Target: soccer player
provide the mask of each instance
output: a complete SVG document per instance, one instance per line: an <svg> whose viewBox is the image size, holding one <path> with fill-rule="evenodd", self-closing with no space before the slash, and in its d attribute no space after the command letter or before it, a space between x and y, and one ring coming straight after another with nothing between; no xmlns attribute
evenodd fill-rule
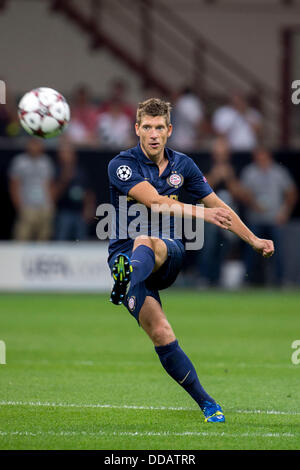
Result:
<svg viewBox="0 0 300 470"><path fill-rule="evenodd" d="M187 217L203 219L224 229L232 231L265 257L271 256L274 251L273 241L258 238L247 228L231 208L218 198L193 160L186 155L167 148L166 143L172 132L172 125L170 121L170 104L160 99L151 98L138 105L135 129L139 142L137 146L122 152L110 161L108 168L111 201L116 211L116 238L110 239L108 263L112 273L114 283L110 300L117 305L123 304L143 328L152 341L161 363L168 374L184 388L197 403L204 414L205 422L224 422L225 418L221 407L202 387L192 362L179 345L174 332L163 311L159 294L159 290L165 289L173 284L182 266L185 252L184 242L174 236L174 216L181 215ZM161 231L157 237L152 235L150 224L147 228L148 232L131 239L128 233L125 239L118 231L120 219L124 220L124 208L119 206L119 196L127 196L129 213L132 204L140 203L156 213L164 213L171 210L169 238L164 238ZM181 187L191 194L195 202L200 201L205 207L178 202L178 194ZM133 217L127 213L126 225L128 229Z"/></svg>

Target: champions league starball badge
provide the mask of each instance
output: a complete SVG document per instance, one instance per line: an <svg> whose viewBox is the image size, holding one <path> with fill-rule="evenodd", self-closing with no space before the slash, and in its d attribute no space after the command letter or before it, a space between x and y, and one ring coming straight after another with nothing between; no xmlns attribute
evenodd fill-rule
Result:
<svg viewBox="0 0 300 470"><path fill-rule="evenodd" d="M130 167L126 165L122 165L118 167L116 172L119 179L123 181L127 181L132 175L132 171Z"/></svg>

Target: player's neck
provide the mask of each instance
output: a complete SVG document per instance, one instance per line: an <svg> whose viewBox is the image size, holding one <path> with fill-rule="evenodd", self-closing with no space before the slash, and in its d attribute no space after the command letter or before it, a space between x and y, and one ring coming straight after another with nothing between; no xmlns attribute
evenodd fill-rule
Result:
<svg viewBox="0 0 300 470"><path fill-rule="evenodd" d="M161 152L157 154L153 155L149 155L141 144L141 148L145 156L159 167L163 165L166 159L165 154L165 149L163 148Z"/></svg>

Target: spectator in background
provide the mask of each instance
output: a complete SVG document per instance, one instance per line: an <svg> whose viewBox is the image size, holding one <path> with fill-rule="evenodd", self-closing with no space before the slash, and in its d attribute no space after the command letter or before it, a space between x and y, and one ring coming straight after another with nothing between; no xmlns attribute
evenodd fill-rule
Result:
<svg viewBox="0 0 300 470"><path fill-rule="evenodd" d="M170 141L170 145L175 147L183 151L194 151L199 147L201 132L201 127L204 117L203 105L198 97L192 90L192 89L188 87L184 89L175 102L172 117L174 128Z"/></svg>
<svg viewBox="0 0 300 470"><path fill-rule="evenodd" d="M99 115L97 127L99 140L101 148L114 150L124 148L129 148L133 143L133 123L131 119L124 110L122 101L116 100L110 102L110 103L106 110Z"/></svg>
<svg viewBox="0 0 300 470"><path fill-rule="evenodd" d="M54 187L54 197L57 205L56 230L55 239L60 241L75 240L86 240L88 237L88 225L91 221L95 213L95 200L93 192L89 188L89 184L87 175L83 168L78 165L77 156L72 145L67 141L62 141L58 149L58 167L57 176Z"/></svg>
<svg viewBox="0 0 300 470"><path fill-rule="evenodd" d="M17 218L14 230L14 238L19 241L40 240L49 240L52 234L54 209L52 197L54 170L54 166L51 160L44 152L43 141L37 138L31 138L28 142L26 148L26 152L18 155L13 160L9 170L10 184L10 195L17 214Z"/></svg>
<svg viewBox="0 0 300 470"><path fill-rule="evenodd" d="M75 90L71 105L71 120L67 128L66 133L72 142L77 145L94 146L98 144L96 135L97 117L98 113L97 106L92 103L89 90L85 85L81 85Z"/></svg>
<svg viewBox="0 0 300 470"><path fill-rule="evenodd" d="M258 237L271 237L274 242L275 247L274 262L275 266L274 275L274 281L277 285L281 284L283 279L282 244L282 226L288 222L297 200L298 195L296 186L287 169L282 165L275 163L271 154L266 148L259 148L254 152L253 159L253 163L245 167L241 175L241 181L245 188L250 191L256 202L256 207L247 207L245 216L249 227L256 233ZM249 283L256 283L258 278L256 277L255 264L257 260L256 254L246 250L246 264L248 279Z"/></svg>
<svg viewBox="0 0 300 470"><path fill-rule="evenodd" d="M231 155L227 140L223 137L218 137L213 143L211 158L211 167L206 177L208 182L218 196L238 213L237 202L242 202L255 207L255 202L248 190L243 187L236 176L231 160ZM220 229L216 226L211 224L205 224L204 246L200 253L200 262L199 260L200 275L204 283L208 283L213 286L218 286L220 278L222 264L233 240L232 233Z"/></svg>
<svg viewBox="0 0 300 470"><path fill-rule="evenodd" d="M212 122L213 129L217 135L226 137L232 151L253 151L257 146L262 133L262 117L259 111L249 106L246 98L243 94L235 93L232 97L230 103L217 109L213 115Z"/></svg>
<svg viewBox="0 0 300 470"><path fill-rule="evenodd" d="M127 115L130 120L134 123L135 119L135 107L129 102L128 97L128 88L127 84L124 80L120 79L116 79L111 82L109 91L108 92L108 98L102 102L99 111L100 114L110 111L111 105L115 103L118 103L121 110L123 114Z"/></svg>

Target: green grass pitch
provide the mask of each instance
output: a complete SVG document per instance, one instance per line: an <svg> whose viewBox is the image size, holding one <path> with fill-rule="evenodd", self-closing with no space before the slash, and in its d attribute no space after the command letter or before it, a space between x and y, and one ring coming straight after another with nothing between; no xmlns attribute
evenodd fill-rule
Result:
<svg viewBox="0 0 300 470"><path fill-rule="evenodd" d="M2 295L0 301L0 339L6 343L6 365L0 365L0 449L82 449L129 450L148 449L152 450L239 449L300 449L300 390L299 386L300 366L291 362L293 340L300 339L300 293L254 291L234 293L181 291L173 289L162 293L164 308L182 347L194 363L203 386L223 407L226 418L225 424L206 424L195 402L163 370L150 341L125 309L108 303L108 295L34 294Z"/></svg>

